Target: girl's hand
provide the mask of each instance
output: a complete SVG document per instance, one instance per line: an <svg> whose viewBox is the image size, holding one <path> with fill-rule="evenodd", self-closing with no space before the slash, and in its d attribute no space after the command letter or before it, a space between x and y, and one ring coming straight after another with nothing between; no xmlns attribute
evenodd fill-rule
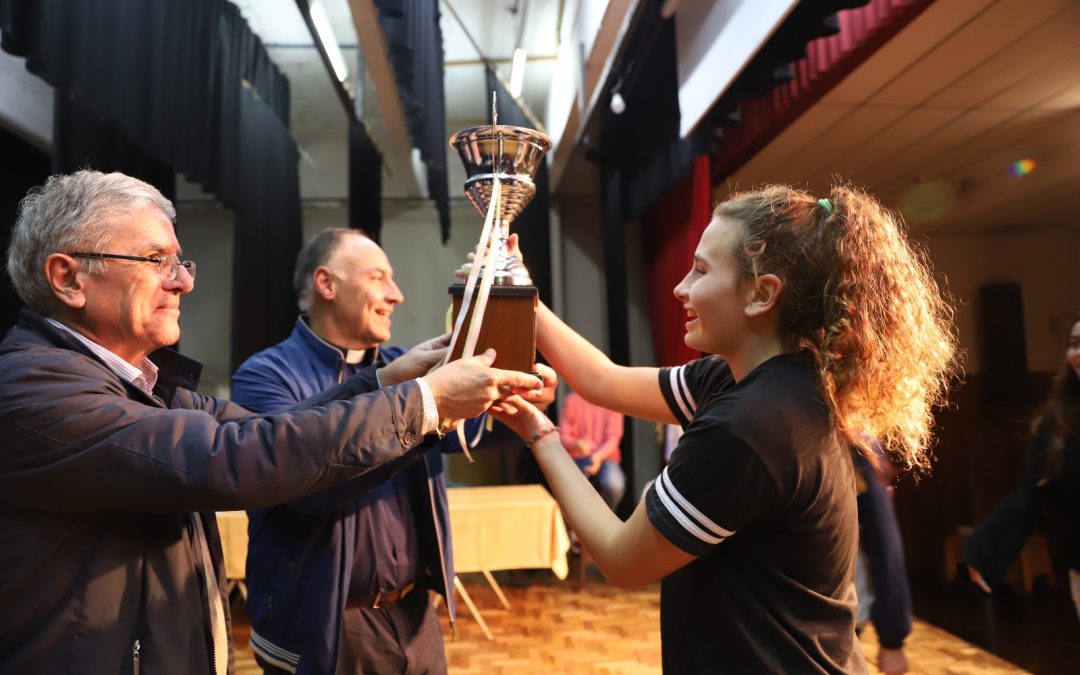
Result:
<svg viewBox="0 0 1080 675"><path fill-rule="evenodd" d="M497 401L490 407L489 412L493 417L506 425L524 440L528 440L537 432L554 426L550 420L532 404L517 395L513 395L504 399Z"/></svg>
<svg viewBox="0 0 1080 675"><path fill-rule="evenodd" d="M554 400L558 383L558 378L554 370L544 364L536 363L537 373L543 384L542 388L527 392L521 394L524 399L531 403L541 411L545 411Z"/></svg>

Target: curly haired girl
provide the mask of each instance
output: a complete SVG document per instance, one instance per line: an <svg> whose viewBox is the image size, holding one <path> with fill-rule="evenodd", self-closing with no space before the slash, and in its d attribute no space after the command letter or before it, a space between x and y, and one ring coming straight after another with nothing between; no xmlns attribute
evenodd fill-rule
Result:
<svg viewBox="0 0 1080 675"><path fill-rule="evenodd" d="M696 249L691 269L673 292L686 309L686 345L712 355L673 369L618 366L542 306L538 314L538 347L571 387L587 400L629 415L684 425L685 432L666 467L626 523L619 520L603 503L563 451L552 423L529 404L511 398L492 409L528 442L578 536L609 580L626 588L662 579L661 626L664 672L860 672L867 668L855 636L853 577L858 534L854 475L849 449L876 437L906 468L927 468L932 408L943 401L954 366L955 340L950 307L932 276L924 255L908 242L899 219L862 191L841 185L823 199L782 185L734 196L718 206Z"/></svg>

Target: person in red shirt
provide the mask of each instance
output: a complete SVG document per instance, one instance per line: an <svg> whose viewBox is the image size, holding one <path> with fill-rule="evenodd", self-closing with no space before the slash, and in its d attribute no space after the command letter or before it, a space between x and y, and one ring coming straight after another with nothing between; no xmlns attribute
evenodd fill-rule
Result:
<svg viewBox="0 0 1080 675"><path fill-rule="evenodd" d="M626 480L621 465L620 443L623 435L624 418L622 414L590 403L572 391L563 402L561 418L560 437L564 447L596 488L607 505L614 511L622 500L625 492Z"/></svg>

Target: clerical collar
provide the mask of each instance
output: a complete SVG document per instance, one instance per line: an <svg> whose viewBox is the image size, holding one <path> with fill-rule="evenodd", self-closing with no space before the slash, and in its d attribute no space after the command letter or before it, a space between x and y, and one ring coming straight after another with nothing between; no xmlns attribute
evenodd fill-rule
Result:
<svg viewBox="0 0 1080 675"><path fill-rule="evenodd" d="M362 362L366 353L366 350L356 350L340 348L333 345L343 353L345 362L349 364L357 364Z"/></svg>
<svg viewBox="0 0 1080 675"><path fill-rule="evenodd" d="M362 349L358 350L341 347L326 340L311 329L309 316L303 313L300 317L301 323L310 335L327 347L332 349L339 354L342 359L346 364L353 365L359 364L368 365L374 362L378 354L378 346L368 349Z"/></svg>

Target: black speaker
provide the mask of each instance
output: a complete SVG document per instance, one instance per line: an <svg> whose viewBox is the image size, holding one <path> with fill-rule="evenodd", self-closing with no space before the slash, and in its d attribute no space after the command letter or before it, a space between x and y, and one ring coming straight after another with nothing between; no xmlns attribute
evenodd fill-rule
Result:
<svg viewBox="0 0 1080 675"><path fill-rule="evenodd" d="M1020 284L1009 282L983 284L979 289L978 300L978 312L980 339L980 364L982 385L982 398L985 405L996 407L1024 406L1029 402L1028 369Z"/></svg>

